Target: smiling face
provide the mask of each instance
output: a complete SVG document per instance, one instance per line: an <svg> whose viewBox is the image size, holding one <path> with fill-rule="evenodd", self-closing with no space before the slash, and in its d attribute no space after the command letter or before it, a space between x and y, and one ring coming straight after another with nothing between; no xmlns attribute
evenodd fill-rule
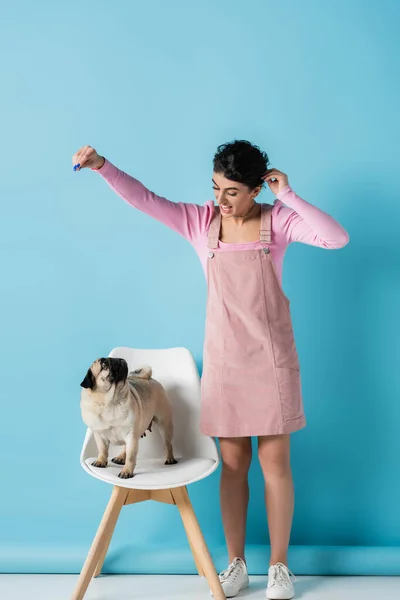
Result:
<svg viewBox="0 0 400 600"><path fill-rule="evenodd" d="M238 217L246 215L250 211L254 204L255 199L261 191L261 186L252 189L245 185L225 178L222 173L214 172L212 181L215 197L217 202L220 207L222 217Z"/></svg>

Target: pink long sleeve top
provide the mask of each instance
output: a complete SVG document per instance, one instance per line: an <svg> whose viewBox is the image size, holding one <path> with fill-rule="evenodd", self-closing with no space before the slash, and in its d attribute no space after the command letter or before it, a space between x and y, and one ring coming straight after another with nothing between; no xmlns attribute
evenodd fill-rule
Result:
<svg viewBox="0 0 400 600"><path fill-rule="evenodd" d="M203 205L171 201L152 192L139 181L116 167L107 160L98 172L107 182L111 189L132 206L163 223L181 235L193 245L200 259L205 273L208 252L207 243L207 236L214 209L214 200L209 200ZM327 249L338 249L344 247L349 241L348 233L333 217L301 198L288 185L277 194L272 213L272 242L270 250L279 280L282 281L282 272L283 260L286 249L290 243L299 242ZM226 243L219 241L219 251L235 251L261 248L260 242L236 243Z"/></svg>

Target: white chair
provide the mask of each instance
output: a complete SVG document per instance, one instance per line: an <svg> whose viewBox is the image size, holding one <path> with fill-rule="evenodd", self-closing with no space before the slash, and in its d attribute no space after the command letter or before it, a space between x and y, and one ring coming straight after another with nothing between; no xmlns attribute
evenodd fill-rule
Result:
<svg viewBox="0 0 400 600"><path fill-rule="evenodd" d="M217 469L219 462L218 453L214 439L201 434L199 429L200 413L200 380L197 368L191 353L186 348L178 348L155 350L140 350L124 347L113 349L109 356L123 358L127 361L130 371L147 364L152 366L154 378L163 384L173 404L174 436L173 440L174 454L178 461L176 465L164 465L165 451L161 436L156 426L140 442L135 476L131 479L121 479L117 476L122 467L110 462L105 469L93 467L92 463L97 455L97 448L92 431L88 428L81 453L81 465L90 475L114 486L111 497L86 560L71 600L82 600L92 578L100 574L122 506L148 500L153 500L176 505L180 512L197 569L200 576L205 576L216 600L225 600L224 593L189 498L186 486L208 476ZM120 448L110 447L110 458L119 454Z"/></svg>

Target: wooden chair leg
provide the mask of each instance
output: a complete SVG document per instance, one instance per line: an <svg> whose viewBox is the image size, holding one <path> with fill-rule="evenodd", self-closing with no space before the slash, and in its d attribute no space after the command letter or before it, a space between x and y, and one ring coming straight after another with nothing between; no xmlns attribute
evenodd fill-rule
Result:
<svg viewBox="0 0 400 600"><path fill-rule="evenodd" d="M192 543L191 539L188 536L188 539L191 550L193 557L198 573L200 577L205 577L205 574L198 557Z"/></svg>
<svg viewBox="0 0 400 600"><path fill-rule="evenodd" d="M119 512L115 517L113 525L110 522L110 533L109 538L106 542L93 576L94 578L98 577L101 573L104 562L108 551L115 528L119 516ZM125 500L125 504L129 504L139 502L146 500L150 498L150 492L146 490L137 490L133 489L128 492L127 497Z"/></svg>
<svg viewBox="0 0 400 600"><path fill-rule="evenodd" d="M180 512L183 523L191 546L194 550L195 559L199 564L207 580L215 600L226 600L218 575L216 571L198 522L191 503L186 487L171 489L171 493Z"/></svg>
<svg viewBox="0 0 400 600"><path fill-rule="evenodd" d="M102 556L106 553L110 540L121 510L129 493L128 489L115 486L91 547L88 554L71 600L82 600L85 594L89 584L98 566Z"/></svg>
<svg viewBox="0 0 400 600"><path fill-rule="evenodd" d="M104 541L104 547L101 554L97 565L93 575L94 578L98 577L101 573L104 563L107 554L115 528L118 518L118 514L115 519L113 524L110 524L109 532L109 536L107 540Z"/></svg>

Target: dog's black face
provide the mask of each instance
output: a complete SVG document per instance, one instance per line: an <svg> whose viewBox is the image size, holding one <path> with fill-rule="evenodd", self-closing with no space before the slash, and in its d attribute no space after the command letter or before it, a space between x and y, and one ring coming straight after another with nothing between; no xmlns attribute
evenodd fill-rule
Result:
<svg viewBox="0 0 400 600"><path fill-rule="evenodd" d="M92 372L91 367L87 372L86 376L85 377L81 383L80 386L86 389L92 389L93 391L95 384L95 378Z"/></svg>
<svg viewBox="0 0 400 600"><path fill-rule="evenodd" d="M83 388L92 390L97 389L104 392L108 391L113 386L126 381L128 374L128 365L124 358L111 358L109 357L96 360L88 371L84 379L80 384Z"/></svg>

